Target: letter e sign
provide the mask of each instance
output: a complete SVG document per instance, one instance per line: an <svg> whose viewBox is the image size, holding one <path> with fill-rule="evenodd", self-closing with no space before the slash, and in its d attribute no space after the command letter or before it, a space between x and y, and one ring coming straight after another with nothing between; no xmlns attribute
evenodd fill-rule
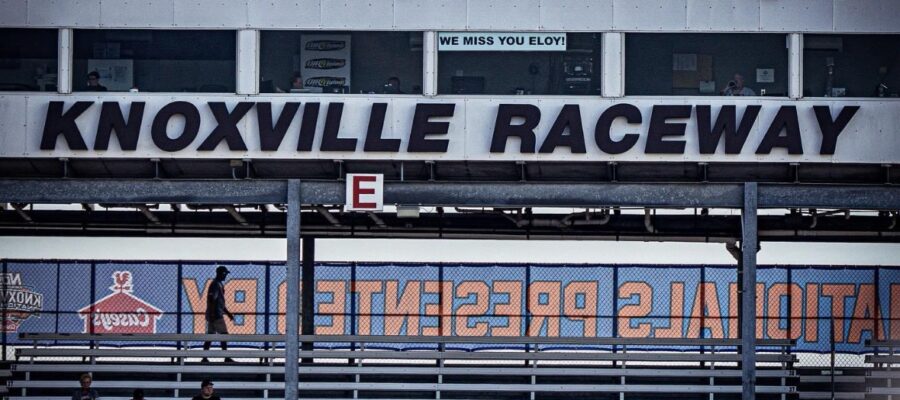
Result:
<svg viewBox="0 0 900 400"><path fill-rule="evenodd" d="M383 208L383 174L346 174L346 198L345 211L381 211Z"/></svg>

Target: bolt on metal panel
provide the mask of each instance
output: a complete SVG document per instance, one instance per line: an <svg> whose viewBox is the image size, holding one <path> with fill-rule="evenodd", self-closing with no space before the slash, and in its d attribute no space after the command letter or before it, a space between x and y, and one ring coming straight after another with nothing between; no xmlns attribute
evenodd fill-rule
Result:
<svg viewBox="0 0 900 400"><path fill-rule="evenodd" d="M37 1L33 0L28 2L27 9L28 26L76 27L98 27L100 24L100 0L43 0Z"/></svg>
<svg viewBox="0 0 900 400"><path fill-rule="evenodd" d="M468 0L468 7L467 24L469 29L476 29L499 30L505 29L526 30L540 30L540 0Z"/></svg>
<svg viewBox="0 0 900 400"><path fill-rule="evenodd" d="M466 26L467 5L465 1L455 0L394 0L394 28L399 29L431 29L464 30Z"/></svg>
<svg viewBox="0 0 900 400"><path fill-rule="evenodd" d="M900 24L897 20L897 16L900 16L900 2L893 0L834 0L834 31L861 32L887 32L896 33L900 32Z"/></svg>
<svg viewBox="0 0 900 400"><path fill-rule="evenodd" d="M687 20L686 29L690 31L735 31L750 32L759 30L759 2L743 0L687 0L686 16Z"/></svg>
<svg viewBox="0 0 900 400"><path fill-rule="evenodd" d="M394 24L393 0L341 0L339 1L327 1L322 4L322 27L328 29L344 29L348 28L361 29L392 29Z"/></svg>
<svg viewBox="0 0 900 400"><path fill-rule="evenodd" d="M175 25L175 0L155 0L151 2L131 2L125 3L118 1L105 1L101 3L100 14L101 18L100 23L102 27L124 27L131 28L138 27L142 28L161 27L170 27Z"/></svg>
<svg viewBox="0 0 900 400"><path fill-rule="evenodd" d="M183 28L235 28L247 26L247 14L248 2L244 0L175 0L174 13L175 26Z"/></svg>
<svg viewBox="0 0 900 400"><path fill-rule="evenodd" d="M677 31L684 30L686 23L686 0L659 1L655 0L614 0L613 11L613 28L619 30L664 31Z"/></svg>
<svg viewBox="0 0 900 400"><path fill-rule="evenodd" d="M27 23L27 2L24 0L0 0L0 8L3 12L0 15L0 26L25 26Z"/></svg>
<svg viewBox="0 0 900 400"><path fill-rule="evenodd" d="M600 31L611 30L613 25L613 0L541 0L540 9L540 25L542 30L571 31Z"/></svg>
<svg viewBox="0 0 900 400"><path fill-rule="evenodd" d="M760 1L760 29L768 31L802 31L829 32L833 31L833 0L783 0L779 1Z"/></svg>
<svg viewBox="0 0 900 400"><path fill-rule="evenodd" d="M322 0L269 0L267 1L253 1L248 8L248 23L250 27L263 29L268 28L290 28L311 29L320 28L322 21Z"/></svg>

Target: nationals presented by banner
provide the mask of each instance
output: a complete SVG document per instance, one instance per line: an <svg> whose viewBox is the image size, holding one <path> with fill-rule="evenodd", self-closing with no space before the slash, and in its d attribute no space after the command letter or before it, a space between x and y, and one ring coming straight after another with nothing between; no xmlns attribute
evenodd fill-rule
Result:
<svg viewBox="0 0 900 400"><path fill-rule="evenodd" d="M713 265L665 266L660 265L321 263L315 267L315 329L318 334L493 336L684 337L738 338L736 269L732 266ZM115 262L8 262L6 269L44 298L40 317L17 318L21 325L6 324L7 331L36 332L154 333L204 333L206 293L217 263ZM796 351L827 352L832 334L838 352L863 352L863 341L869 338L900 338L900 269L891 267L763 266L758 270L757 337L797 339ZM284 333L286 300L283 263L225 263L232 272L225 284L228 308L239 316L229 326L229 332L247 334Z"/></svg>

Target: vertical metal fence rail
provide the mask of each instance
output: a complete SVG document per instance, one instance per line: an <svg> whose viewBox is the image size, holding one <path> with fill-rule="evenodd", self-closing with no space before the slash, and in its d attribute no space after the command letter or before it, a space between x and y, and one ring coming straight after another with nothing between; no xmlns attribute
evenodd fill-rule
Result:
<svg viewBox="0 0 900 400"><path fill-rule="evenodd" d="M523 307L524 305L524 336L529 336L531 327L530 298L530 293L532 270L532 264L526 264L525 271L524 296ZM524 348L526 353L530 352L532 349L530 344L526 344ZM523 365L528 366L530 362L529 360L525 360ZM532 364L536 365L536 361Z"/></svg>
<svg viewBox="0 0 900 400"><path fill-rule="evenodd" d="M439 298L438 311L439 309L438 328L439 336L444 336L448 334L444 331L445 327L443 323L444 319L444 304L445 300L444 285L443 283L445 278L444 263L438 263L438 288ZM437 390L435 393L435 399L441 400L441 393L440 388L443 383L443 374L442 374L445 363L444 359L442 356L437 362L438 371L437 384ZM445 352L445 344L441 342L438 345L438 352Z"/></svg>
<svg viewBox="0 0 900 400"><path fill-rule="evenodd" d="M357 335L356 307L357 295L356 291L354 290L357 278L357 262L351 262L350 266L351 270L350 283L350 308L351 312L349 317L350 321L350 335ZM356 343L352 342L351 341L350 346L351 351L356 350ZM352 359L348 359L348 364L353 365L356 361Z"/></svg>
<svg viewBox="0 0 900 400"><path fill-rule="evenodd" d="M529 307L530 301L530 290L532 275L532 264L526 264L525 272L526 274L526 281L524 286L525 298L524 305L525 303L525 336L530 336L531 316ZM538 366L538 361L536 360L531 362L532 372L530 379L532 387L536 384L536 376L533 371ZM529 392L529 400L535 400L536 395L533 390ZM526 344L525 349L526 353L532 350L530 344ZM527 367L530 361L525 359L524 363ZM535 345L535 351L539 351L539 345Z"/></svg>
<svg viewBox="0 0 900 400"><path fill-rule="evenodd" d="M264 275L265 283L264 292L265 296L264 305L264 321L263 325L265 334L270 334L270 318L271 302L270 298L271 294L270 292L271 282L271 262L265 262L264 265L265 277ZM270 342L263 342L263 350L270 350ZM269 390L267 389L263 391L263 397L267 399L269 398ZM271 381L271 373L267 372L265 376L267 383ZM265 359L260 359L259 366L265 366Z"/></svg>
<svg viewBox="0 0 900 400"><path fill-rule="evenodd" d="M8 296L8 288L7 284L8 276L8 270L7 263L4 259L2 263L3 280L0 284L2 287L3 300L2 307L2 322L4 326L2 330L2 360L3 362L7 361L7 331L8 323L7 315L9 304L7 300Z"/></svg>
<svg viewBox="0 0 900 400"><path fill-rule="evenodd" d="M612 330L612 337L619 337L618 327L619 297L618 293L619 291L619 265L613 265L613 295ZM626 380L625 376L620 376L620 385L626 385ZM625 393L620 391L619 396L619 400L624 400ZM613 344L612 349L613 353L617 352L617 346ZM625 361L622 361L621 366L622 370L626 368ZM617 361L613 360L612 364L613 368L617 365ZM622 351L625 352L625 348L624 345Z"/></svg>
<svg viewBox="0 0 900 400"><path fill-rule="evenodd" d="M835 320L833 317L829 319L830 323L829 343L830 347L830 382L831 400L835 400L835 389L836 391L835 382L835 349L836 351L835 342Z"/></svg>
<svg viewBox="0 0 900 400"><path fill-rule="evenodd" d="M89 333L94 334L95 332L93 321L94 319L96 299L96 263L92 261L90 264L90 277L91 281L90 290L90 304L89 308L90 312L87 319L87 325L89 328ZM90 360L91 365L96 364L96 358L91 355ZM92 349L96 348L96 342L92 340L90 343L90 348Z"/></svg>
<svg viewBox="0 0 900 400"><path fill-rule="evenodd" d="M183 317L182 300L183 302L182 292L184 291L183 286L183 270L182 263L183 262L179 261L176 266L177 270L177 278L178 280L176 286L177 293L176 296L177 300L176 307L176 332L179 334L183 333L183 329L182 322ZM182 349L182 342L178 340L177 345L177 349Z"/></svg>
<svg viewBox="0 0 900 400"><path fill-rule="evenodd" d="M741 327L741 359L743 386L742 400L755 400L756 366L755 348L756 340L755 329L758 323L756 313L756 280L757 276L756 263L756 257L758 249L757 215L758 195L756 182L744 183L744 202L741 214L741 257L742 275L744 279L740 298L744 298L740 309L742 322Z"/></svg>
<svg viewBox="0 0 900 400"><path fill-rule="evenodd" d="M785 267L786 272L787 290L787 305L786 313L787 317L786 326L786 338L789 340L793 339L793 294L793 280L792 273L793 269L790 265ZM793 353L790 345L782 348L784 352L789 355ZM793 362L791 360L782 366L793 370ZM786 378L782 377L780 381L782 386L786 386ZM782 400L785 400L786 395L782 394Z"/></svg>
<svg viewBox="0 0 900 400"><path fill-rule="evenodd" d="M183 300L182 294L183 290L183 264L179 260L176 266L177 270L177 278L178 280L176 286L177 293L176 297L177 301L176 306L176 332L181 334L183 330L182 322L183 316L182 302ZM179 357L177 361L181 367L185 362L184 357ZM178 382L182 381L183 377L180 371L176 376ZM180 393L180 389L174 389L174 397L179 397ZM183 346L181 341L177 341L177 348L180 350ZM184 344L185 348L189 347L189 344Z"/></svg>
<svg viewBox="0 0 900 400"><path fill-rule="evenodd" d="M60 285L59 285L61 274L60 265L57 261L55 270L56 274L55 275L56 279L54 287L55 289L55 305L54 312L55 320L54 333L60 333L59 328L59 318L60 314L59 310L60 298ZM58 340L53 343L58 345Z"/></svg>

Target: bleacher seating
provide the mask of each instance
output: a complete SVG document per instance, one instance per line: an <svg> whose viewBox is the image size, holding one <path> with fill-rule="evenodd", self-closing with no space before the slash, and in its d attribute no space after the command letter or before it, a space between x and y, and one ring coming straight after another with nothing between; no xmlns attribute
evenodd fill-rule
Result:
<svg viewBox="0 0 900 400"><path fill-rule="evenodd" d="M593 394L643 393L642 398L668 397L674 394L717 394L742 392L739 339L688 339L485 337L330 336L301 336L299 341L315 345L299 352L302 362L299 368L301 398L357 399L393 397L400 398L487 398L498 399L531 398L544 394L577 397ZM77 387L77 375L85 371L94 373L93 387L105 394L123 396L135 388L144 388L150 398L185 398L197 393L201 377L213 377L218 392L227 393L229 398L281 398L284 391L284 335L147 335L21 334L22 339L34 342L33 346L17 348L12 380L7 383L14 398L63 398ZM787 340L761 340L757 357L757 394L779 398L794 393L795 372L789 367L796 359L785 351L792 343ZM204 351L196 348L205 340L227 340L233 346L239 342L258 344L255 348ZM403 345L418 349L402 351L390 348ZM225 357L237 359L232 364L218 361ZM471 346L490 346L490 349L473 350ZM200 363L204 356L215 362Z"/></svg>

